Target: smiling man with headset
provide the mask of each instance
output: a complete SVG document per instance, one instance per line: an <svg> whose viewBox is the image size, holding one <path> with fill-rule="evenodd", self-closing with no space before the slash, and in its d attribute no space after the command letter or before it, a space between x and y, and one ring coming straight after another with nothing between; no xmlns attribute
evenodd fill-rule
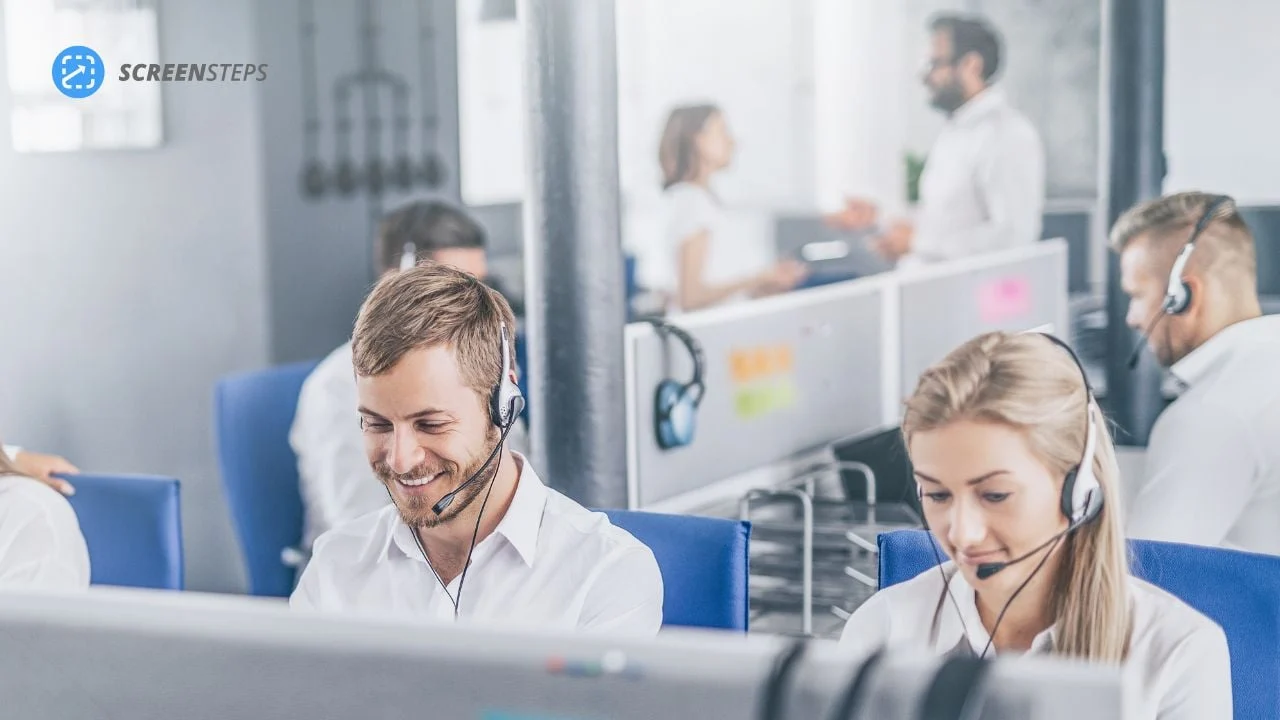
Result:
<svg viewBox="0 0 1280 720"><path fill-rule="evenodd" d="M1257 290L1254 238L1231 197L1184 191L1135 206L1119 218L1111 234L1112 248L1120 254L1123 290L1130 296L1127 324L1143 332L1144 339L1161 365L1168 368L1181 386L1179 398L1158 418L1149 440L1145 477L1132 504L1129 527L1131 536L1280 554L1280 381L1280 316L1262 316ZM1135 365L1143 344L1138 344L1129 364Z"/></svg>
<svg viewBox="0 0 1280 720"><path fill-rule="evenodd" d="M504 447L507 435L524 405L516 382L510 331L515 319L507 301L470 274L430 262L381 279L360 310L352 341L361 426L368 462L394 503L321 535L291 601L292 607L405 616L449 622L457 620L655 634L662 622L663 582L652 551L600 513L590 511L544 485L526 458Z"/></svg>
<svg viewBox="0 0 1280 720"><path fill-rule="evenodd" d="M387 504L388 499L373 477L366 462L361 433L353 419L357 391L352 366L351 342L345 342L323 359L302 385L289 438L290 445L297 457L300 489L305 511L301 550L305 553L321 533ZM463 209L438 201L413 201L390 212L380 223L375 241L376 261L381 277L398 272L426 260L443 263L473 275L495 288L493 279L487 277L486 234L482 226ZM513 428L507 442L514 450L528 447L528 441L522 421Z"/></svg>

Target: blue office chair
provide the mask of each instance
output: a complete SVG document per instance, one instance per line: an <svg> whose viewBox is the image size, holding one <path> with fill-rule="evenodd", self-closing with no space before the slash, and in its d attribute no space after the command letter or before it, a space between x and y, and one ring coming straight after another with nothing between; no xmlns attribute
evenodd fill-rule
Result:
<svg viewBox="0 0 1280 720"><path fill-rule="evenodd" d="M635 314L632 308L632 304L639 291L637 275L637 257L629 253L624 253L624 276L625 302L627 321L629 322L634 319Z"/></svg>
<svg viewBox="0 0 1280 720"><path fill-rule="evenodd" d="M123 586L154 589L182 590L184 582L184 564L179 485L178 479L157 476L81 474L65 478L75 486L76 493L68 499L77 516L90 558L92 584Z"/></svg>
<svg viewBox="0 0 1280 720"><path fill-rule="evenodd" d="M293 589L295 569L282 561L282 552L299 544L302 536L303 510L296 459L288 440L302 384L318 363L304 362L222 378L215 388L215 414L218 450L222 479L247 570L250 595L287 597Z"/></svg>
<svg viewBox="0 0 1280 720"><path fill-rule="evenodd" d="M1226 634L1231 658L1234 716L1238 719L1280 718L1280 557L1197 546L1130 539L1131 567L1133 574L1173 594L1220 625ZM930 534L922 530L904 530L879 535L880 587L888 587L912 578L936 565Z"/></svg>
<svg viewBox="0 0 1280 720"><path fill-rule="evenodd" d="M627 531L652 550L662 575L664 586L664 626L678 626L746 631L748 623L748 559L750 523L726 519L620 510L604 510L612 523Z"/></svg>

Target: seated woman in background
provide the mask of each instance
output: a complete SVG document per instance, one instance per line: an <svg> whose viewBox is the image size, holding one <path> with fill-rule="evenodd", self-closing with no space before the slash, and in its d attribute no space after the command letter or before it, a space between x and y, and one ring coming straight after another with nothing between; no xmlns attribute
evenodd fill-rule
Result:
<svg viewBox="0 0 1280 720"><path fill-rule="evenodd" d="M74 511L66 499L57 491L43 482L26 476L4 451L0 448L0 589L25 588L47 590L81 590L89 587L90 569L87 548Z"/></svg>
<svg viewBox="0 0 1280 720"><path fill-rule="evenodd" d="M879 647L923 650L940 654L1048 653L1101 663L1124 664L1138 681L1142 717L1164 720L1233 717L1230 663L1225 635L1217 625L1170 594L1130 575L1118 497L1118 471L1111 437L1073 352L1058 340L1047 335L991 333L969 341L924 373L906 405L902 428L928 528L951 561L876 594L855 612L844 629L841 644L866 654Z"/></svg>
<svg viewBox="0 0 1280 720"><path fill-rule="evenodd" d="M793 260L769 266L769 248L748 248L724 231L722 205L709 186L713 175L730 165L735 146L721 110L711 105L678 107L670 112L661 140L659 154L667 211L663 243L640 256L642 282L651 289L665 293L669 312L691 311L737 300L785 292L797 286L806 277L804 265Z"/></svg>

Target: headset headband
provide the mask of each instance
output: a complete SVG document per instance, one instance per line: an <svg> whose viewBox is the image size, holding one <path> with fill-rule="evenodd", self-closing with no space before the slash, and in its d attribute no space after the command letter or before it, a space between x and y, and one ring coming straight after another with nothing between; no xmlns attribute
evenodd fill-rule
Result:
<svg viewBox="0 0 1280 720"><path fill-rule="evenodd" d="M661 333L668 333L676 337L685 347L689 353L693 362L693 377L685 384L685 388L697 388L700 392L703 388L704 356L700 343L683 329L664 320L657 318L644 318L644 320L653 326Z"/></svg>
<svg viewBox="0 0 1280 720"><path fill-rule="evenodd" d="M1185 270L1199 237L1212 222L1219 209L1233 201L1231 197L1226 195L1210 196L1205 210L1198 219L1185 245L1175 260L1170 273L1162 309L1166 314L1177 314L1185 311L1190 300L1190 292L1183 279Z"/></svg>
<svg viewBox="0 0 1280 720"><path fill-rule="evenodd" d="M1072 523L1082 522L1092 517L1101 507L1102 500L1099 483L1093 467L1100 421L1097 416L1096 401L1086 370L1075 351L1065 342L1056 336L1043 332L1031 331L1042 336L1065 351L1074 363L1081 377L1086 394L1086 439L1080 462L1068 476L1068 485L1064 487L1064 513Z"/></svg>

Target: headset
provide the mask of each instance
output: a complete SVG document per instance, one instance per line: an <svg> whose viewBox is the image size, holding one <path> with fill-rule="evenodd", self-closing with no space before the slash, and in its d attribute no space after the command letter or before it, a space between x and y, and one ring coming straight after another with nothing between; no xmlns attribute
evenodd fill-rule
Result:
<svg viewBox="0 0 1280 720"><path fill-rule="evenodd" d="M1104 504L1101 486L1094 469L1097 439L1100 423L1096 398L1083 365L1074 350L1057 336L1030 330L1067 352L1080 374L1086 394L1086 438L1081 460L1066 473L1060 498L1060 511L1068 521L1067 527L1030 551L1009 561L978 564L976 574L981 581L990 578L1006 568L1031 558L1052 544L1056 546L1065 536L1098 517ZM946 596L950 595L959 615L959 608L949 590L950 577L946 576L935 541L931 537L929 541L944 577L943 595L939 597L933 618L932 633L936 639L940 612ZM998 616L986 648L980 657L984 657L992 644L1000 623L1007 609L1053 553L1048 553L1011 596ZM927 519L923 522L928 530Z"/></svg>
<svg viewBox="0 0 1280 720"><path fill-rule="evenodd" d="M400 259L399 268L402 272L413 268L417 263L417 252L416 243L409 241L404 245Z"/></svg>
<svg viewBox="0 0 1280 720"><path fill-rule="evenodd" d="M703 379L705 361L701 345L685 330L658 318L645 318L644 321L650 323L662 334L675 336L686 349L692 360L694 368L692 377L687 383L666 377L658 383L654 396L654 407L655 437L661 449L673 449L688 445L694 440L697 410L705 394L705 387Z"/></svg>
<svg viewBox="0 0 1280 720"><path fill-rule="evenodd" d="M1192 290L1183 277L1184 272L1199 237L1215 218L1218 211L1225 206L1234 205L1234 200L1228 195L1216 195L1210 197L1205 210L1195 224L1185 245L1177 257L1171 269L1164 298L1159 311L1141 336L1132 353L1128 364L1130 369L1135 368L1142 349L1160 320L1168 316L1181 315L1189 309L1192 299Z"/></svg>
<svg viewBox="0 0 1280 720"><path fill-rule="evenodd" d="M425 216L432 212L432 207L424 202L413 205L411 212L404 214L396 225L395 230L397 234L410 236L403 247L399 263L399 271L405 271L411 269L417 265L418 244L412 239L412 234L409 230L419 225L425 220Z"/></svg>
<svg viewBox="0 0 1280 720"><path fill-rule="evenodd" d="M452 491L443 496L432 508L432 512L439 517L461 492L485 476L485 471L505 446L505 439L519 417L525 405L524 397L516 383L510 379L511 363L510 342L505 322L500 324L501 351L500 377L490 395L488 406L491 421L501 432L500 440L480 468L465 481ZM457 597L453 596L432 565L423 542L416 529L411 534L424 560L453 604L455 620L458 616L462 591L475 547L481 522L493 485L490 484L478 514L466 562L460 577Z"/></svg>
<svg viewBox="0 0 1280 720"><path fill-rule="evenodd" d="M488 406L491 421L502 433L501 439L480 469L457 488L444 496L431 508L436 515L442 514L460 493L483 476L486 469L503 447L507 435L524 408L525 401L519 386L510 379L511 360L509 339L505 322L500 324L501 348L501 376L490 395Z"/></svg>

